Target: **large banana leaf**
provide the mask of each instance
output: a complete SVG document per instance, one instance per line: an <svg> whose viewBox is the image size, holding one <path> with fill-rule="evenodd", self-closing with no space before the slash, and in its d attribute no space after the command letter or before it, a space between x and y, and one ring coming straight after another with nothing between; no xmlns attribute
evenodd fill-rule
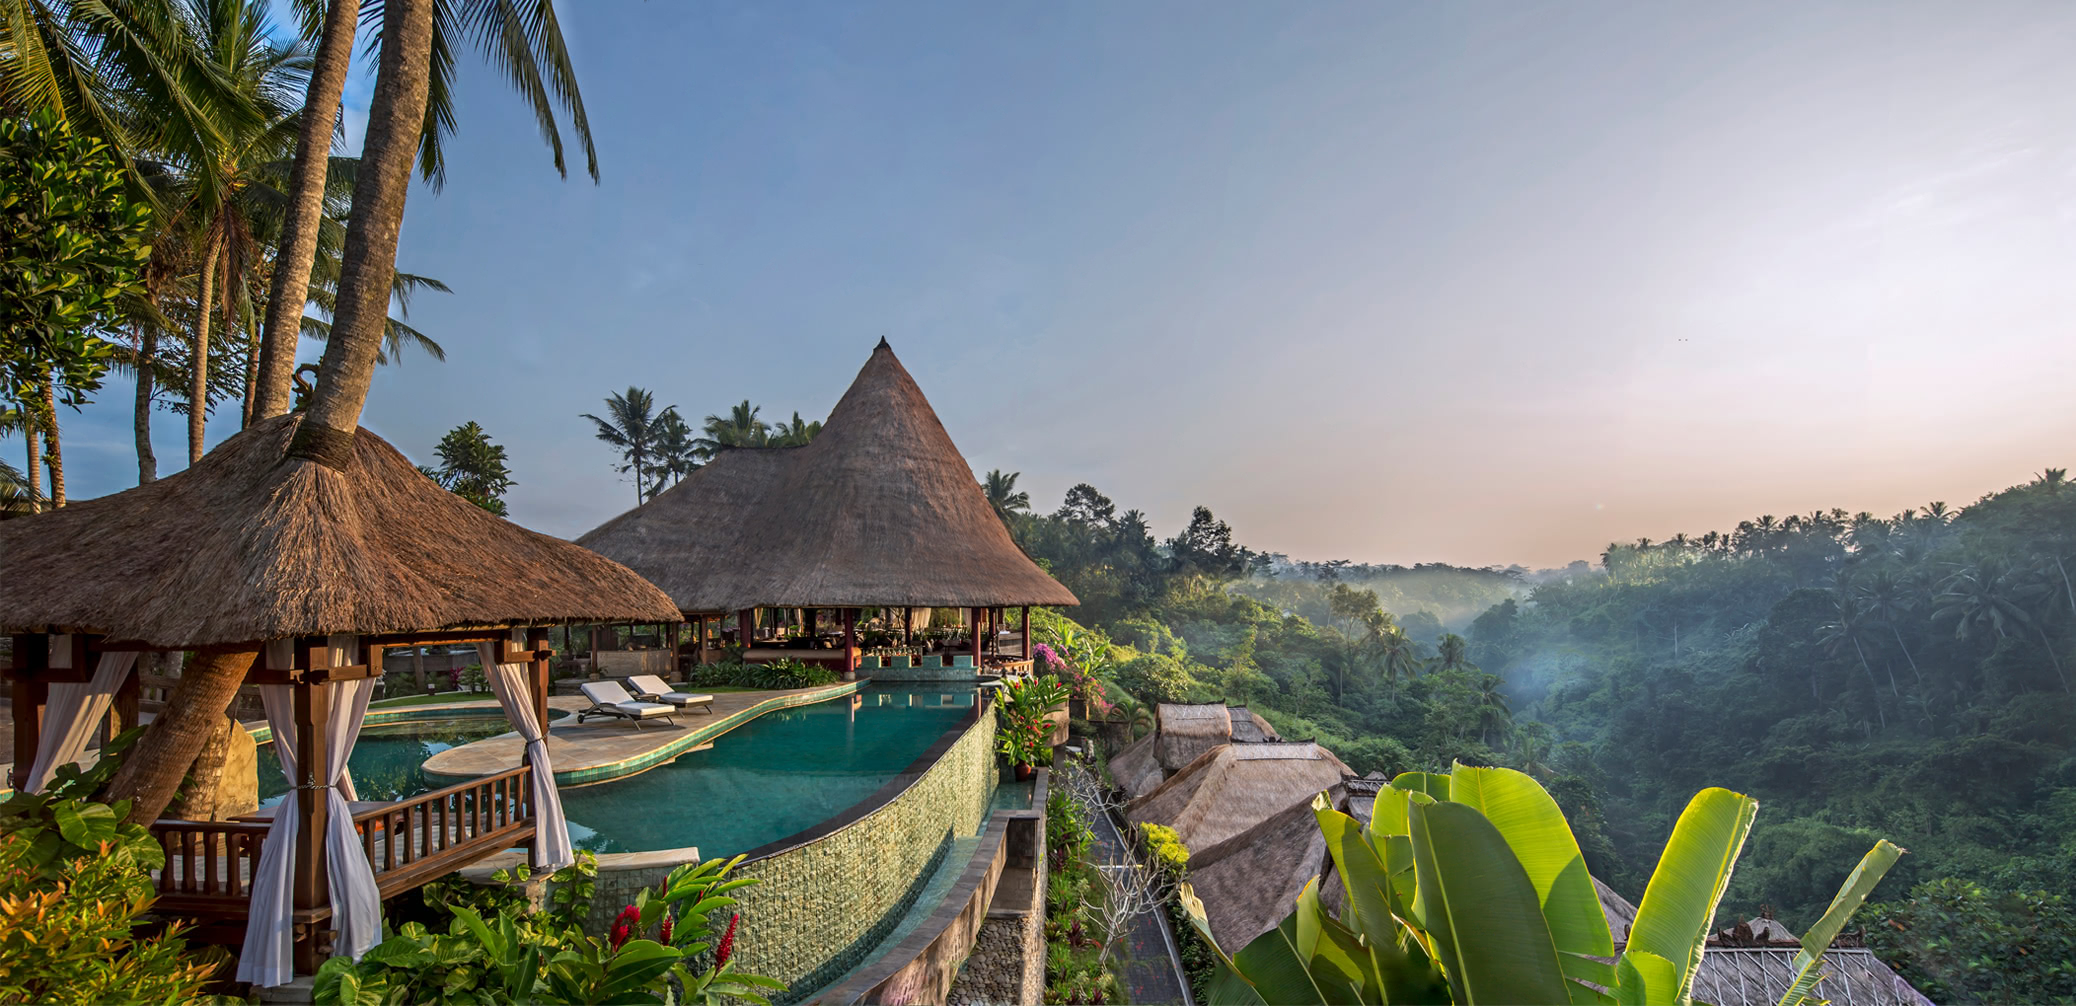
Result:
<svg viewBox="0 0 2076 1006"><path fill-rule="evenodd" d="M1615 985L1614 967L1593 958L1612 958L1615 950L1606 918L1577 842L1556 802L1529 776L1511 769L1456 765L1451 775L1450 801L1477 808L1500 833L1526 872L1540 900L1542 912L1566 975L1605 988ZM1604 1002L1605 996L1583 984L1570 984L1571 1002L1584 1006Z"/></svg>
<svg viewBox="0 0 2076 1006"><path fill-rule="evenodd" d="M1426 794L1437 801L1450 799L1451 784L1450 777L1444 774L1414 771L1408 771L1400 774L1392 779L1391 786L1396 789Z"/></svg>
<svg viewBox="0 0 2076 1006"><path fill-rule="evenodd" d="M1617 981L1615 989L1619 1006L1651 1006L1671 1002L1681 981L1676 965L1662 957L1648 952L1631 951L1623 953L1614 969Z"/></svg>
<svg viewBox="0 0 2076 1006"><path fill-rule="evenodd" d="M1404 845L1405 884L1414 883L1410 839L1407 835L1378 836L1365 832L1354 818L1337 811L1323 795L1315 799L1312 807L1346 893L1347 908L1341 919L1360 936L1370 960L1371 983L1379 997L1365 1000L1390 1003L1416 1003L1446 1000L1448 987L1413 934L1405 930L1401 920L1410 913L1376 841Z"/></svg>
<svg viewBox="0 0 2076 1006"><path fill-rule="evenodd" d="M1691 982L1700 962L1708 928L1754 820L1758 802L1746 796L1713 786L1695 795L1681 815L1652 876L1629 933L1627 950L1654 954L1674 964L1680 977L1673 996L1662 1000L1684 1006L1691 1001ZM1629 993L1618 990L1616 999L1626 1001ZM1661 994L1658 989L1650 990L1654 1000Z"/></svg>
<svg viewBox="0 0 2076 1006"><path fill-rule="evenodd" d="M1449 802L1410 806L1411 839L1427 928L1450 983L1454 1001L1461 1006L1480 1004L1556 1004L1570 1001L1566 982L1534 886L1498 830L1476 808Z"/></svg>
<svg viewBox="0 0 2076 1006"><path fill-rule="evenodd" d="M1905 851L1886 840L1880 840L1863 858L1848 877L1821 918L1802 938L1802 949L1795 958L1796 978L1779 1006L1804 1006L1818 1002L1814 994L1815 985L1822 979L1821 963L1824 953L1889 869L1898 861Z"/></svg>

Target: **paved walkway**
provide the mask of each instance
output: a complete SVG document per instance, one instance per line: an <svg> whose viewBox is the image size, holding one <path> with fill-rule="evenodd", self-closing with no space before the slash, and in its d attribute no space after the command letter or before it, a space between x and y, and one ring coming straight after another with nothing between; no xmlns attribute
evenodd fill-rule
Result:
<svg viewBox="0 0 2076 1006"><path fill-rule="evenodd" d="M1131 1002L1137 1004L1184 1004L1190 1002L1178 952L1167 930L1164 913L1159 908L1137 915L1130 921L1122 953L1125 959L1119 971L1120 980L1126 986ZM1110 817L1093 809L1089 815L1094 836L1094 851L1102 865L1113 865L1132 862L1133 856Z"/></svg>
<svg viewBox="0 0 2076 1006"><path fill-rule="evenodd" d="M573 714L554 720L548 729L548 746L558 785L571 786L623 777L667 762L772 709L827 700L856 689L855 682L807 689L715 693L711 713L678 712L668 724L657 718L636 724L624 719L598 717L579 724ZM519 766L524 746L516 733L507 733L437 752L422 766L427 774L458 778L486 775ZM590 706L582 696L550 696L549 709L574 714Z"/></svg>

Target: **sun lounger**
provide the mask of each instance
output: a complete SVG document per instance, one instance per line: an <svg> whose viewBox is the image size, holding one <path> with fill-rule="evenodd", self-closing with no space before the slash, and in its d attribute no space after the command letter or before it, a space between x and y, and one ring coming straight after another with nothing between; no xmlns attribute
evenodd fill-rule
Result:
<svg viewBox="0 0 2076 1006"><path fill-rule="evenodd" d="M639 701L617 682L609 681L585 682L580 685L581 692L593 703L591 707L578 713L577 720L580 724L589 716L604 716L632 720L638 730L642 719L661 718L674 723L669 717L678 710L674 706L662 703Z"/></svg>
<svg viewBox="0 0 2076 1006"><path fill-rule="evenodd" d="M711 713L712 695L674 691L658 676L651 674L629 676L627 681L635 696L644 701L664 703L687 711L693 706L703 706L706 713Z"/></svg>

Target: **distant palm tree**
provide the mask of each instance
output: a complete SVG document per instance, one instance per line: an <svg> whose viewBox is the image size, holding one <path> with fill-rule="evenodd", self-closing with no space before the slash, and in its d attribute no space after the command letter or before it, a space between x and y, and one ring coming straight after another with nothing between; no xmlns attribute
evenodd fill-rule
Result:
<svg viewBox="0 0 2076 1006"><path fill-rule="evenodd" d="M778 423L769 430L767 445L774 447L792 447L805 446L822 430L822 421L804 421L796 410L793 415L790 423Z"/></svg>
<svg viewBox="0 0 2076 1006"><path fill-rule="evenodd" d="M1382 669L1387 682L1394 684L1398 681L1416 676L1421 667L1417 644L1400 628L1394 626L1381 634L1377 643L1382 656Z"/></svg>
<svg viewBox="0 0 2076 1006"><path fill-rule="evenodd" d="M1849 645L1856 655L1869 681L1874 703L1882 729L1886 728L1885 716L1878 694L1878 685L1872 673L1861 639L1868 628L1864 610L1858 606L1848 592L1842 589L1833 596L1834 613L1831 619L1819 625L1817 629L1817 643L1835 658ZM1890 676L1892 692L1899 695L1892 675Z"/></svg>
<svg viewBox="0 0 2076 1006"><path fill-rule="evenodd" d="M655 445L657 477L650 493L651 498L664 489L667 481L672 487L701 466L693 432L675 408L669 408L659 415L656 425L658 431Z"/></svg>
<svg viewBox="0 0 2076 1006"><path fill-rule="evenodd" d="M638 504L646 499L651 459L655 457L659 438L663 432L662 417L655 411L652 393L644 389L629 387L625 392L609 396L605 401L610 421L588 413L580 416L595 423L597 438L619 448L625 463L616 470L634 475ZM674 408L665 408L664 414L674 413Z"/></svg>
<svg viewBox="0 0 2076 1006"><path fill-rule="evenodd" d="M1865 612L1879 620L1890 629L1893 637L1922 685L1923 675L1899 631L1899 625L1911 612L1912 606L1907 586L1886 569L1871 575L1856 591L1858 598L1865 604Z"/></svg>
<svg viewBox="0 0 2076 1006"><path fill-rule="evenodd" d="M770 426L757 417L762 407L754 406L746 399L732 408L726 418L716 415L706 416L703 426L704 436L694 442L704 457L712 458L724 450L769 446Z"/></svg>
<svg viewBox="0 0 2076 1006"><path fill-rule="evenodd" d="M1503 680L1497 675L1486 674L1480 679L1476 707L1481 733L1481 742L1489 745L1491 732L1496 728L1503 736L1511 725L1511 710L1502 690Z"/></svg>
<svg viewBox="0 0 2076 1006"><path fill-rule="evenodd" d="M1014 488L1021 472L1005 474L997 468L988 472L982 483L986 497L997 515L1006 526L1012 524L1012 514L1029 512L1030 506L1029 494Z"/></svg>
<svg viewBox="0 0 2076 1006"><path fill-rule="evenodd" d="M1438 639L1438 654L1433 665L1439 670L1479 670L1467 657L1467 641L1456 633L1446 633Z"/></svg>
<svg viewBox="0 0 2076 1006"><path fill-rule="evenodd" d="M1967 639L1973 630L1987 627L2000 639L2008 638L2011 627L2031 629L2039 637L2067 693L2070 685L2058 656L2044 629L2021 602L2042 592L2040 586L2027 582L2021 570L2013 568L2002 559L1986 558L1973 563L1962 565L1943 582L1935 618L1956 620L1956 638Z"/></svg>

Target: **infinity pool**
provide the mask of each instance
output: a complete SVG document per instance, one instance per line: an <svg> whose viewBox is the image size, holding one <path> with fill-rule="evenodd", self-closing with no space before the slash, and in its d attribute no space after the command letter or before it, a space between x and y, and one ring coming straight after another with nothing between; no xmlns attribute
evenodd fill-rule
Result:
<svg viewBox="0 0 2076 1006"><path fill-rule="evenodd" d="M574 845L596 852L631 852L697 846L704 857L731 856L801 832L833 817L869 796L927 751L945 732L972 715L978 689L972 685L867 686L860 690L856 709L849 695L811 705L769 712L717 738L711 749L686 753L672 762L629 778L561 791ZM393 800L428 792L454 780L427 778L422 762L443 750L510 731L501 714L366 726L348 762L361 800ZM273 806L287 791L271 742L257 750L261 806Z"/></svg>
<svg viewBox="0 0 2076 1006"><path fill-rule="evenodd" d="M808 829L837 815L867 797L920 757L948 730L972 715L978 689L972 686L867 686L861 689L855 710L849 696L811 705L767 713L717 739L712 749L687 753L671 763L627 779L563 791L562 798L576 847L599 852L630 852L697 846L704 858L736 855Z"/></svg>

